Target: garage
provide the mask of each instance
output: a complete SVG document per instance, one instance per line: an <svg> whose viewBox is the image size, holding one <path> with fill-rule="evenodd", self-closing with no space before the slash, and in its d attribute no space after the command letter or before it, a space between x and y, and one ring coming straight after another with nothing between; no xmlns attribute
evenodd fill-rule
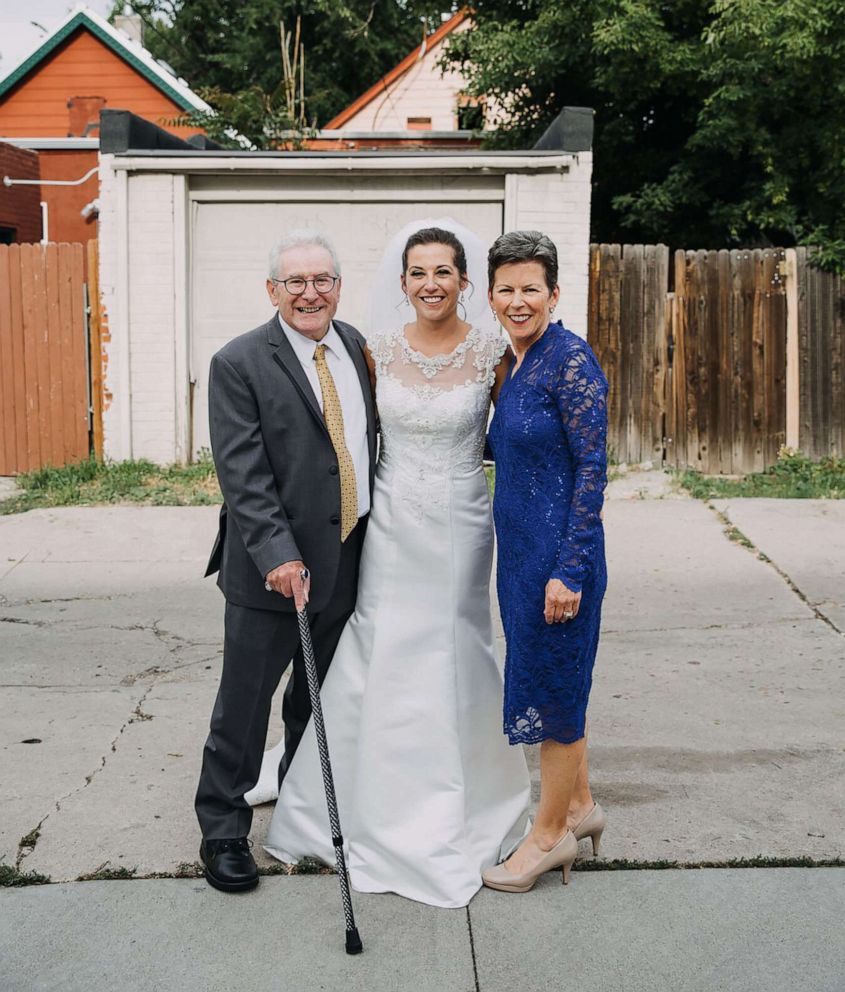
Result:
<svg viewBox="0 0 845 992"><path fill-rule="evenodd" d="M104 357L108 405L104 415L105 453L110 458L147 458L161 464L190 461L209 445L207 418L207 374L211 355L231 338L265 321L271 313L264 286L270 245L284 230L305 226L323 228L337 244L344 282L338 315L367 333L366 318L372 281L387 241L406 224L414 219L451 217L470 228L488 243L505 230L540 228L552 237L560 252L562 305L567 325L583 335L586 330L591 152L473 152L247 153L130 150L101 156L101 290L109 331Z"/></svg>

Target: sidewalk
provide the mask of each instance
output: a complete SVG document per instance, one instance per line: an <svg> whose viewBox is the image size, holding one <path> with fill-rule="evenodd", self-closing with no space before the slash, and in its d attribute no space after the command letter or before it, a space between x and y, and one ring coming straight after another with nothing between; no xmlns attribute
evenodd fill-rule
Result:
<svg viewBox="0 0 845 992"><path fill-rule="evenodd" d="M567 891L550 875L533 894L518 899L483 891L466 912L431 910L392 896L357 898L368 953L359 962L343 955L336 878L266 877L255 894L225 898L197 880L74 882L98 870L172 874L197 860L198 834L191 803L220 666L223 601L212 582L200 578L216 525L216 508L113 508L46 510L0 519L0 672L4 716L0 738L0 861L68 884L1 890L0 956L6 989L121 989L338 988L481 988L710 989L845 989L845 961L830 929L842 914L842 868L796 868L576 873ZM843 845L842 667L845 654L845 502L736 500L709 505L668 494L655 472L640 485L630 477L614 483L606 511L610 581L591 706L591 767L596 795L610 814L601 860L687 863L840 858ZM253 831L257 854L271 810L258 809ZM277 717L269 743L282 733ZM39 975L22 969L40 961Z"/></svg>

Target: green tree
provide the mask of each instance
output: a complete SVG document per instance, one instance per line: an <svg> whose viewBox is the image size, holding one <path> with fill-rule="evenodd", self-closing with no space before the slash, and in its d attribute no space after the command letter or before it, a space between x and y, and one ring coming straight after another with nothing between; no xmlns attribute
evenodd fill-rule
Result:
<svg viewBox="0 0 845 992"><path fill-rule="evenodd" d="M234 127L256 147L268 147L285 128L297 122L287 120L280 43L280 22L293 32L297 18L301 18L305 60L304 87L306 119L309 125L322 126L397 63L422 39L423 17L430 28L441 5L425 0L314 0L308 3L295 0L131 0L129 6L145 20L145 44L156 57L165 61L218 111L217 137L225 137L223 124Z"/></svg>
<svg viewBox="0 0 845 992"><path fill-rule="evenodd" d="M449 58L463 66L472 93L494 98L504 113L493 143L513 147L530 146L564 105L592 106L596 111L592 237L604 241L660 240L675 246L698 247L826 241L833 254L845 240L845 4L840 0L578 0L522 0L518 3L476 0L476 30L453 37Z"/></svg>

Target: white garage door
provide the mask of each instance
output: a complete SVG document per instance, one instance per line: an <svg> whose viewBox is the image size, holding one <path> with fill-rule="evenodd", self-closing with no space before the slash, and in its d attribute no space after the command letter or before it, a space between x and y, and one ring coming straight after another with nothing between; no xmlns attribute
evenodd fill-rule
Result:
<svg viewBox="0 0 845 992"><path fill-rule="evenodd" d="M274 191L261 179L250 192L240 182L237 193L228 192L223 180L217 188L208 180L192 192L192 237L191 375L194 382L192 446L194 453L209 446L207 407L208 366L212 355L229 340L267 320L273 312L265 291L267 256L273 241L286 230L305 226L324 229L338 246L343 274L342 296L337 316L357 326L364 333L371 283L388 240L406 223L421 218L453 217L489 243L503 231L503 177L479 177L469 189L465 177L420 178L394 177L330 177L289 183L283 193L277 178ZM281 199L288 191L294 200Z"/></svg>

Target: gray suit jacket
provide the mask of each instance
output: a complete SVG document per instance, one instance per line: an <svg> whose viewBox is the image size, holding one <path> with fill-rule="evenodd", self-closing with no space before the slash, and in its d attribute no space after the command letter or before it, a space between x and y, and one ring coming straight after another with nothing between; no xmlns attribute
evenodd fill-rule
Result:
<svg viewBox="0 0 845 992"><path fill-rule="evenodd" d="M218 534L205 575L219 570L218 583L227 600L242 606L293 612L294 602L264 588L264 575L284 562L302 559L312 572L310 609L316 613L326 606L334 586L340 554L340 487L337 459L317 401L300 363L275 316L265 324L230 341L212 357L209 381L209 410L212 453L224 498ZM370 461L370 486L372 491L376 458L376 418L362 335L353 326L334 320L334 325L356 366L366 407Z"/></svg>

